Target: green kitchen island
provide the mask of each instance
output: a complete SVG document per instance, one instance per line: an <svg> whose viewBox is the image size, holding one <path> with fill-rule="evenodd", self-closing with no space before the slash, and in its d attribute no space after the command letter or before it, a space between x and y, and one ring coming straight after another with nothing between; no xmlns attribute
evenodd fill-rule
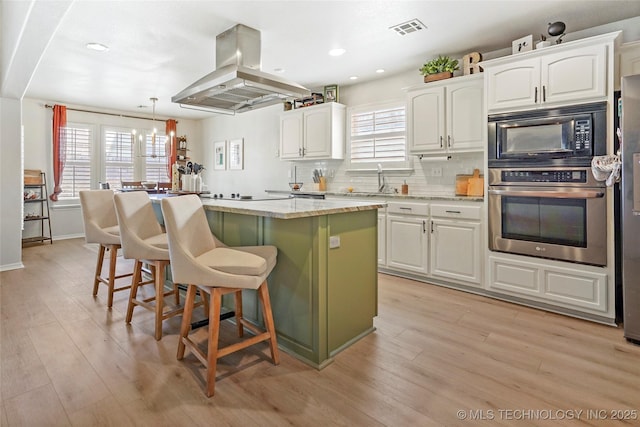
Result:
<svg viewBox="0 0 640 427"><path fill-rule="evenodd" d="M230 246L257 245L275 245L278 249L277 264L268 279L268 283L279 347L295 357L319 369L331 363L335 355L374 330L373 319L377 314L377 209L385 206L381 203L334 200L320 200L297 198L261 200L219 200L202 198L211 230L221 241ZM263 323L255 291L247 290L243 292L243 314L247 319L257 323ZM225 301L232 309L232 298ZM156 213L161 206L156 202Z"/></svg>

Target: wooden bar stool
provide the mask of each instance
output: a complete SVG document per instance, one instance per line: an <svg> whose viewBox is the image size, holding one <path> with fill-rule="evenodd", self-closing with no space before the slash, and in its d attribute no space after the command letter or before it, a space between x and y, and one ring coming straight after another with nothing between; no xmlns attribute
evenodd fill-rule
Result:
<svg viewBox="0 0 640 427"><path fill-rule="evenodd" d="M79 192L86 242L99 244L99 249L93 287L93 297L97 296L99 284L102 283L108 286L108 298L107 307L111 309L113 302L113 296L114 292L130 289L130 285L115 288L115 281L122 278L132 276L132 273L116 275L117 252L121 247L120 233L113 201L115 193L111 190L86 190ZM102 271L105 253L110 250L109 272L107 277L102 277Z"/></svg>
<svg viewBox="0 0 640 427"><path fill-rule="evenodd" d="M174 279L173 289L165 292L165 269L170 264L168 248L167 235L163 232L154 212L149 196L145 191L128 192L114 195L114 201L122 243L123 257L135 260L132 284L126 318L126 322L131 323L134 307L139 306L155 312L155 340L160 340L162 336L162 321L183 313L183 307L165 310L164 297L174 295L176 305L180 304L179 289ZM139 287L148 284L155 284L155 296L138 300L137 295ZM152 280L142 281L143 263L150 265Z"/></svg>
<svg viewBox="0 0 640 427"><path fill-rule="evenodd" d="M201 201L196 195L162 199L162 210L168 237L173 279L188 285L177 355L178 360L183 359L186 347L207 367L206 384L206 396L214 395L217 359L263 341L268 341L272 360L275 365L279 364L279 356L269 294L266 279L276 264L277 248L273 246L228 247L223 244L211 233ZM211 294L209 317L208 350L206 354L188 337L196 289ZM218 345L222 296L233 292L235 299L235 315L239 336L243 337L244 327L252 332L254 336L220 349ZM244 319L242 313L242 289L252 289L257 290L262 309L266 331L261 330L253 324Z"/></svg>

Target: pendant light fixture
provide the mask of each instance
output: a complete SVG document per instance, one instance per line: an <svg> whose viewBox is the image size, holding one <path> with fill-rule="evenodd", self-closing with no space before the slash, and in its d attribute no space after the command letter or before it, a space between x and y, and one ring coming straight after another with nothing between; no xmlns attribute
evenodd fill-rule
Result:
<svg viewBox="0 0 640 427"><path fill-rule="evenodd" d="M169 141L169 137L166 138L165 145L165 150L160 150L157 153L156 146L156 139L158 131L156 126L155 113L156 103L159 99L155 97L151 97L153 98L149 98L152 103L152 122L151 145L151 153L149 154L146 153L146 145L143 141L143 137L142 133L138 134L137 130L133 129L131 132L131 141L132 145L138 143L138 157L152 157L150 158L166 157L168 156L166 144L166 141ZM144 154L143 154L143 147L145 147ZM136 139L136 134L137 136L137 142Z"/></svg>

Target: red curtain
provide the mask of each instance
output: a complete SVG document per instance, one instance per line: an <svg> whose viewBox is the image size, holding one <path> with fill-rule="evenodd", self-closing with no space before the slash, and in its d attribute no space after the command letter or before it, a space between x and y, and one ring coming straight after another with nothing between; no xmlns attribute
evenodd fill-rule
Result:
<svg viewBox="0 0 640 427"><path fill-rule="evenodd" d="M166 121L166 126L165 133L169 139L167 150L167 175L170 182L172 178L172 165L176 162L177 158L176 135L176 122L173 118Z"/></svg>
<svg viewBox="0 0 640 427"><path fill-rule="evenodd" d="M60 184L65 164L66 156L66 143L64 129L66 126L66 106L59 105L55 104L53 108L53 166L54 188L53 193L49 196L52 201L58 201L58 196L62 191Z"/></svg>

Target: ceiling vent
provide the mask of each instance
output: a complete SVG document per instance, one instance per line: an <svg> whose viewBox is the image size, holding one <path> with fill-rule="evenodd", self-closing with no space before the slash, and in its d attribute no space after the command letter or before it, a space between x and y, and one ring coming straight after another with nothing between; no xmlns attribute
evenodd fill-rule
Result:
<svg viewBox="0 0 640 427"><path fill-rule="evenodd" d="M400 24L395 25L389 28L395 31L400 35L406 35L418 31L428 28L418 19L414 19Z"/></svg>

